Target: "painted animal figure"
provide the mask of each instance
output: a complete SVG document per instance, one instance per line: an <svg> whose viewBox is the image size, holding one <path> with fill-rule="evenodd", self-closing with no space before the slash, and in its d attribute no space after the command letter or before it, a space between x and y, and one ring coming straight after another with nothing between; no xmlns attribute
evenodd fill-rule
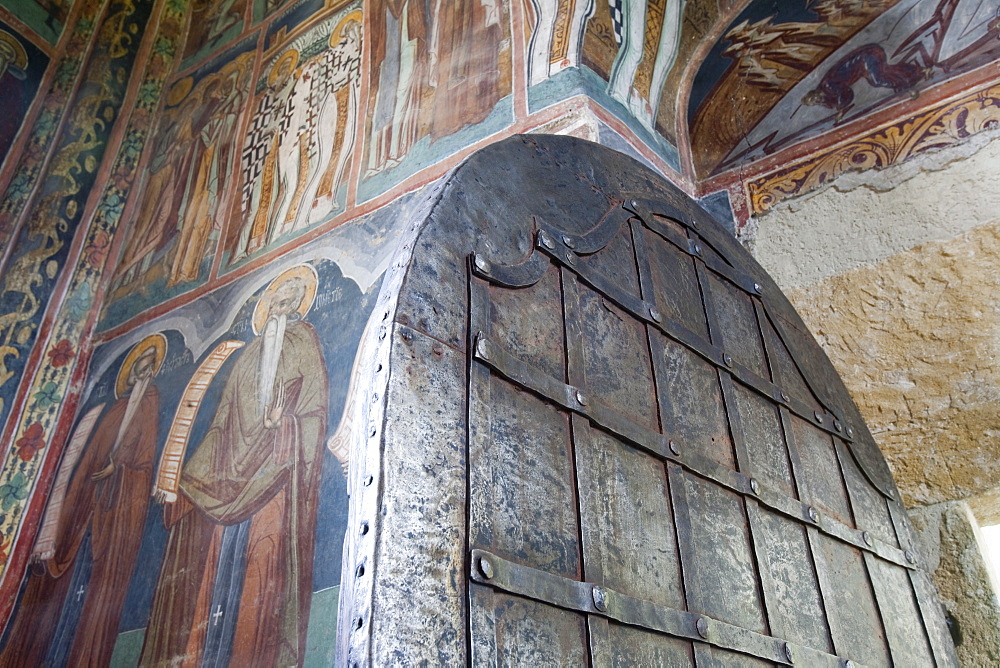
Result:
<svg viewBox="0 0 1000 668"><path fill-rule="evenodd" d="M817 87L807 93L802 99L804 105L820 105L836 110L838 121L853 104L855 96L852 86L863 78L873 87L890 88L897 93L913 88L923 77L923 69L914 62L889 63L884 49L876 44L867 44L853 51L834 64L823 77Z"/></svg>

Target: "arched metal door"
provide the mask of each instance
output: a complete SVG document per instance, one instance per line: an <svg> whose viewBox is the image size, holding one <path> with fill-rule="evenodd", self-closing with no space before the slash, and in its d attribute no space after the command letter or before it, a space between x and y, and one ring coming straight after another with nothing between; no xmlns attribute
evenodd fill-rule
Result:
<svg viewBox="0 0 1000 668"><path fill-rule="evenodd" d="M480 152L449 178L385 288L381 354L388 367L383 403L367 417L373 428L360 457L381 482L371 494L370 474L359 472L357 522L374 522L378 538L353 543L353 558L374 564L374 572L343 610L352 616L351 656L378 663L396 658L491 665L695 665L918 666L957 664L932 586L913 551L911 529L883 458L836 373L776 285L732 237L675 188L625 156L577 139L532 136L513 138Z"/></svg>

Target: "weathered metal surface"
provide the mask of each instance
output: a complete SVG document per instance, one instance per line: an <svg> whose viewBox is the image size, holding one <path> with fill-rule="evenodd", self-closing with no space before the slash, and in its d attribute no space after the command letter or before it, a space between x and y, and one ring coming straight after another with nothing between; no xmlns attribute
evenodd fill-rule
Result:
<svg viewBox="0 0 1000 668"><path fill-rule="evenodd" d="M372 586L360 589L341 614L362 624L343 633L369 635L371 643L351 643L359 663L470 662L479 665L662 665L733 666L954 665L954 654L884 462L841 382L777 287L735 240L673 187L623 156L576 139L513 137L474 156L451 176L405 263L406 274L380 345L393 348L382 426L374 426L383 448L364 465L377 467L378 511L368 532L352 540L366 547Z"/></svg>

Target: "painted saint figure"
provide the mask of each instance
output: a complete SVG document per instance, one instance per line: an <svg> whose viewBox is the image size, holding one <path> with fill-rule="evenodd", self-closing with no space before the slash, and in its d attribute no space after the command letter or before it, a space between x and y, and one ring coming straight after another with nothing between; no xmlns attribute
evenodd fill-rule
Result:
<svg viewBox="0 0 1000 668"><path fill-rule="evenodd" d="M108 666L118 633L119 620L140 547L152 487L159 409L159 393L152 381L165 358L166 338L156 333L134 346L122 365L116 385L117 400L94 422L87 418L100 415L103 405L91 410L78 427L78 435L68 448L33 557L39 561L30 577L0 661L3 666L44 665L55 635L63 605L70 595L82 598L82 607L68 654L68 665ZM89 579L81 583L77 591L69 592L74 566L88 532L92 564ZM45 533L48 526L54 527L51 544ZM76 451L83 439L87 442L82 452Z"/></svg>
<svg viewBox="0 0 1000 668"><path fill-rule="evenodd" d="M157 489L158 497L168 500L163 517L170 531L164 562L158 579L140 665L206 665L210 664L288 666L299 665L303 661L311 595L316 513L328 407L326 367L315 329L303 319L312 304L318 281L312 266L299 265L280 274L261 295L253 315L254 340L244 347L231 365L207 430L182 468L176 491Z"/></svg>
<svg viewBox="0 0 1000 668"><path fill-rule="evenodd" d="M662 8L645 0L624 2L621 46L614 63L608 85L608 93L628 107L640 122L650 129L654 128L660 98L666 79L673 65L679 48L683 14L686 0L666 0Z"/></svg>
<svg viewBox="0 0 1000 668"><path fill-rule="evenodd" d="M197 280L209 237L221 229L221 218L216 215L225 192L235 130L245 81L239 67L226 67L206 88L203 95L203 108L193 141L196 145L196 160L192 161L184 216L179 226L180 235L167 286Z"/></svg>

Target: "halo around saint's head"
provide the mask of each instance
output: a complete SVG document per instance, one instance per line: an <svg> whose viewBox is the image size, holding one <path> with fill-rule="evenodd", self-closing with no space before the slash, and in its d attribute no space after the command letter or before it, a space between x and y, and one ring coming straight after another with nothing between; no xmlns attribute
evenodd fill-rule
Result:
<svg viewBox="0 0 1000 668"><path fill-rule="evenodd" d="M22 70L25 70L28 66L28 59L26 51L22 44L10 33L4 30L0 30L0 42L6 43L13 54L13 60L12 64Z"/></svg>
<svg viewBox="0 0 1000 668"><path fill-rule="evenodd" d="M261 295L255 307L252 320L253 333L258 336L266 324L271 299L274 293L286 282L296 278L302 281L305 289L305 293L297 311L304 318L314 302L318 284L318 276L314 267L308 264L302 264L291 267L274 278Z"/></svg>
<svg viewBox="0 0 1000 668"><path fill-rule="evenodd" d="M144 338L131 349L123 362L118 374L115 387L116 398L120 398L128 390L128 380L135 362L150 349L154 349L154 364L153 373L154 377L159 371L166 356L167 342L166 337L161 333L156 333Z"/></svg>
<svg viewBox="0 0 1000 668"><path fill-rule="evenodd" d="M193 88L194 82L190 75L179 80L172 85L167 95L167 102L168 106L177 106L186 98Z"/></svg>
<svg viewBox="0 0 1000 668"><path fill-rule="evenodd" d="M357 9L352 11L345 16L341 20L331 33L328 41L331 46L337 46L344 37L345 28L352 23L356 23L360 26L362 24L363 16L361 9Z"/></svg>
<svg viewBox="0 0 1000 668"><path fill-rule="evenodd" d="M275 60L267 76L268 85L273 86L275 85L278 77L286 62L290 61L291 65L289 72L293 72L298 64L299 58L298 50L290 49L283 53L279 58Z"/></svg>

